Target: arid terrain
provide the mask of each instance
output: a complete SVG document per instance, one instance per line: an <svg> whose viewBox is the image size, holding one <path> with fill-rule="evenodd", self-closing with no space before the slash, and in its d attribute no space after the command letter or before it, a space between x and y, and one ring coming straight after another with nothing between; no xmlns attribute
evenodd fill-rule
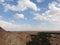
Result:
<svg viewBox="0 0 60 45"><path fill-rule="evenodd" d="M15 31L6 31L2 28L0 26L0 45L60 45L60 33L58 32L33 32L35 31L30 32L26 31L28 32L23 31L25 32L19 31L21 32Z"/></svg>

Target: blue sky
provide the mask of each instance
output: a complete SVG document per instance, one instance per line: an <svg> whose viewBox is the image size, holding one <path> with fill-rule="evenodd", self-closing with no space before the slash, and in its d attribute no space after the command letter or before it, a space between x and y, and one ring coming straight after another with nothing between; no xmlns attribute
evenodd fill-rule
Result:
<svg viewBox="0 0 60 45"><path fill-rule="evenodd" d="M7 30L8 31L57 31L58 30L59 32L60 28L60 1L58 0L0 0L0 26Z"/></svg>

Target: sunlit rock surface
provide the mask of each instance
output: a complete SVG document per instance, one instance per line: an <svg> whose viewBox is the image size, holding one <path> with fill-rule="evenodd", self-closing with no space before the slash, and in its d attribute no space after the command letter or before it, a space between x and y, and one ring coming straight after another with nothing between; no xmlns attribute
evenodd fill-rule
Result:
<svg viewBox="0 0 60 45"><path fill-rule="evenodd" d="M0 45L26 45L27 43L27 42L31 41L31 35L36 34L34 31L34 33L30 32L18 32L12 31L14 32L6 31L2 28L0 26Z"/></svg>

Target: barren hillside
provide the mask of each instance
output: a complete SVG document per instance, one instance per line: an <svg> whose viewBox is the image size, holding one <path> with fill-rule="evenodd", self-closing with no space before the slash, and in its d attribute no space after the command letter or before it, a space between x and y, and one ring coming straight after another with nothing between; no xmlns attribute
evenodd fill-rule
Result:
<svg viewBox="0 0 60 45"><path fill-rule="evenodd" d="M22 32L15 31L11 32L12 31L6 31L2 28L0 26L0 45L60 45L60 33L58 32L33 32L35 31L30 32L26 31L28 32L23 31L25 32L20 31Z"/></svg>

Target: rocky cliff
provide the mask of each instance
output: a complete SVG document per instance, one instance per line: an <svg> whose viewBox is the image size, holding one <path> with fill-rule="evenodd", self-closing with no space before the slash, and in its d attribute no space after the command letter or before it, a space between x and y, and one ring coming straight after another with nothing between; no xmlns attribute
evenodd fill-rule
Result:
<svg viewBox="0 0 60 45"><path fill-rule="evenodd" d="M4 29L0 27L0 45L26 45L27 42L31 41L31 36L29 35L36 34L34 31L34 33L30 32L18 32L12 31L14 32L9 31L5 31Z"/></svg>

